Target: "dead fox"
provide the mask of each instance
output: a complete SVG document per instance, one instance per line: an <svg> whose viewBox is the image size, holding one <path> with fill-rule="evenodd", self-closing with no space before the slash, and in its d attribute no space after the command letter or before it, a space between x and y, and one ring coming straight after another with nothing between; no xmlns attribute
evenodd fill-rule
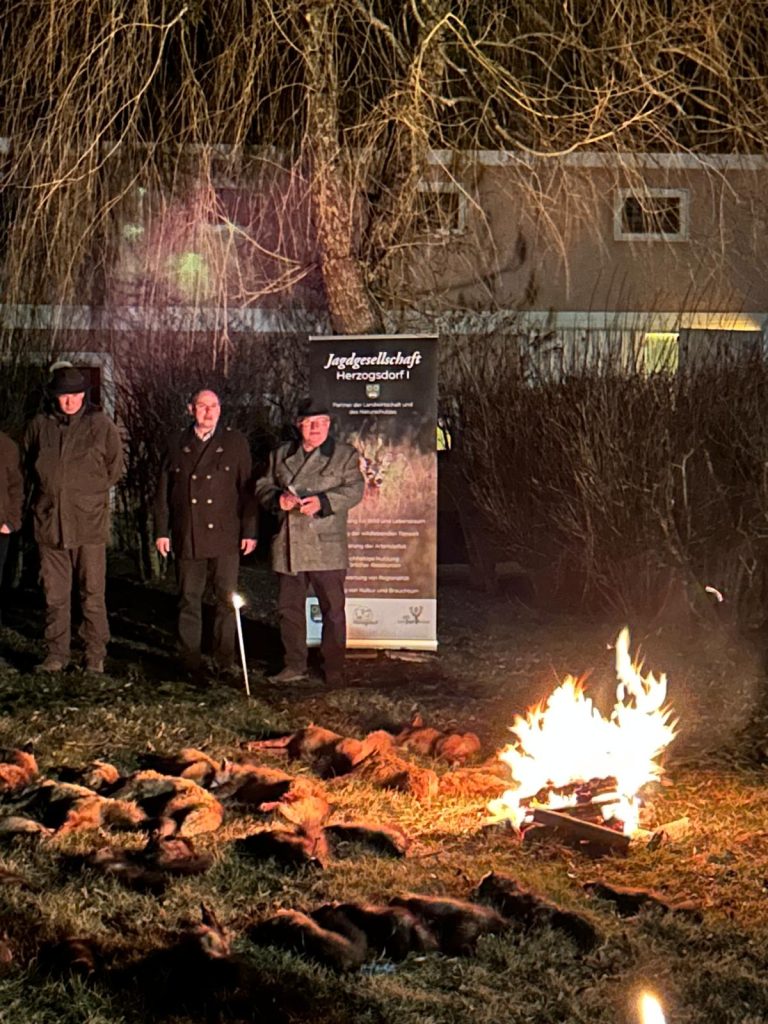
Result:
<svg viewBox="0 0 768 1024"><path fill-rule="evenodd" d="M321 906L312 912L312 918L325 928L346 934L349 924L363 932L371 951L398 961L404 959L410 952L426 952L438 950L438 942L428 927L414 914L404 907L386 906L377 906L365 903L334 903Z"/></svg>
<svg viewBox="0 0 768 1024"><path fill-rule="evenodd" d="M38 777L38 768L36 760L31 750L21 748L3 751L0 755L0 795L6 795L18 793L31 784Z"/></svg>
<svg viewBox="0 0 768 1024"><path fill-rule="evenodd" d="M440 950L449 955L468 955L473 952L478 939L483 935L500 933L508 928L508 922L497 912L486 906L448 897L436 897L413 894L406 894L389 900L390 906L404 907L423 921L437 938Z"/></svg>
<svg viewBox="0 0 768 1024"><path fill-rule="evenodd" d="M113 799L101 796L86 787L77 784L45 780L39 785L23 808L40 819L43 825L61 835L71 832L91 830L109 826L132 829L146 821L146 814L136 803L126 799Z"/></svg>
<svg viewBox="0 0 768 1024"><path fill-rule="evenodd" d="M346 935L323 927L311 917L297 910L281 909L273 916L251 927L248 931L248 938L256 944L274 946L305 955L339 971L349 970L360 966L366 957L367 945L363 932L350 926Z"/></svg>
<svg viewBox="0 0 768 1024"><path fill-rule="evenodd" d="M221 763L203 751L192 747L185 747L176 754L161 754L153 752L148 752L141 755L139 759L142 768L156 771L164 775L177 776L190 779L203 786L209 786L215 777Z"/></svg>
<svg viewBox="0 0 768 1024"><path fill-rule="evenodd" d="M223 806L215 796L190 779L164 775L152 770L144 770L132 774L114 794L114 799L131 801L139 805L147 817L154 822L158 819L168 819L174 823L176 832L183 836L191 836L217 829L223 821Z"/></svg>

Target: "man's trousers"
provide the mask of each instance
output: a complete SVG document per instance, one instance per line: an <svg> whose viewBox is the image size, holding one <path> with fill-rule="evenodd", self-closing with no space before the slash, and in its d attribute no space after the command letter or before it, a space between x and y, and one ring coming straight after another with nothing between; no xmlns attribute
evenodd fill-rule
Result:
<svg viewBox="0 0 768 1024"><path fill-rule="evenodd" d="M237 587L240 557L238 553L205 559L177 559L177 575L179 587L178 626L178 637L180 653L187 668L195 668L200 664L202 632L202 601L209 578L214 591L215 603L212 656L219 665L226 667L233 661L235 646L235 614L231 598Z"/></svg>
<svg viewBox="0 0 768 1024"><path fill-rule="evenodd" d="M62 549L40 544L40 574L46 600L45 635L47 654L67 662L70 656L71 632L71 601L73 577L76 581L80 598L82 618L79 634L85 646L86 658L90 661L102 661L105 656L109 633L105 599L106 545L102 543Z"/></svg>
<svg viewBox="0 0 768 1024"><path fill-rule="evenodd" d="M307 661L306 626L305 603L310 584L317 597L322 615L321 652L325 673L343 671L346 645L345 593L344 584L346 569L330 570L300 572L294 575L279 573L278 611L281 639L284 646L286 667L299 672L305 672Z"/></svg>

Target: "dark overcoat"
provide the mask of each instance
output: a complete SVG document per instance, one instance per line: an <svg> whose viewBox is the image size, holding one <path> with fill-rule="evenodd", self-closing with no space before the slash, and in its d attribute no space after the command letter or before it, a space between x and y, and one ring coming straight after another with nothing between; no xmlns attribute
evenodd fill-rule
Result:
<svg viewBox="0 0 768 1024"><path fill-rule="evenodd" d="M156 537L170 537L173 551L177 558L194 559L212 558L238 553L241 539L253 539L256 535L256 509L249 492L252 469L251 455L246 437L235 429L218 425L213 435L205 443L198 440L193 425L170 439L162 467L154 511Z"/></svg>
<svg viewBox="0 0 768 1024"><path fill-rule="evenodd" d="M20 530L23 505L23 477L21 469L19 448L12 439L0 431L0 527L4 524L14 531Z"/></svg>
<svg viewBox="0 0 768 1024"><path fill-rule="evenodd" d="M119 432L113 421L99 409L85 406L72 417L55 411L36 416L27 427L24 443L25 460L31 479L35 538L39 544L66 549L88 544L106 543L109 538L109 490L120 478L123 468L123 452Z"/></svg>
<svg viewBox="0 0 768 1024"><path fill-rule="evenodd" d="M267 473L256 482L255 493L262 506L277 516L279 528L272 545L272 566L275 571L290 574L306 571L341 569L348 568L347 512L361 501L364 489L364 481L360 467L360 455L354 447L329 437L321 446L307 455L299 442L288 442L271 453ZM301 497L319 496L321 504L320 512L311 518L296 510L286 513L279 509L279 494L291 488Z"/></svg>

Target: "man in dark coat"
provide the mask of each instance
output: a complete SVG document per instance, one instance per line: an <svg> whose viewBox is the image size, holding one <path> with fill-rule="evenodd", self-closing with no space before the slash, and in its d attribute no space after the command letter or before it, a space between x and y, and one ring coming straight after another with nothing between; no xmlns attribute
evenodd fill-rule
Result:
<svg viewBox="0 0 768 1024"><path fill-rule="evenodd" d="M210 389L202 389L192 396L188 409L195 422L170 441L163 464L155 504L156 549L165 558L171 550L175 553L179 593L178 636L184 667L195 677L201 677L202 601L207 581L211 579L216 601L212 652L215 665L223 672L232 672L235 646L235 622L232 598L237 586L240 555L248 556L256 547L255 509L248 495L252 466L248 442L241 432L219 424L221 409L218 395Z"/></svg>
<svg viewBox="0 0 768 1024"><path fill-rule="evenodd" d="M333 686L343 683L346 640L345 595L344 582L348 565L347 511L362 501L364 486L358 451L350 445L335 441L330 435L330 415L326 407L306 399L300 408L297 423L300 439L284 444L271 453L267 473L256 482L255 493L261 504L278 517L279 529L272 546L272 567L279 575L278 611L282 643L285 651L285 667L272 679L280 684L305 679L307 658L305 603L310 584L316 593L322 616L321 652L326 683Z"/></svg>
<svg viewBox="0 0 768 1024"><path fill-rule="evenodd" d="M110 523L109 492L123 472L123 455L120 434L111 419L87 401L88 383L77 368L67 365L56 368L48 388L52 409L35 417L28 426L24 441L25 459L31 479L35 538L39 546L41 578L46 600L45 637L48 655L38 668L51 673L61 671L70 659L72 578L75 574L81 599L82 621L80 634L85 646L85 670L102 673L109 634L105 598L106 552Z"/></svg>
<svg viewBox="0 0 768 1024"><path fill-rule="evenodd" d="M20 529L23 504L23 480L18 446L4 433L0 432L0 598L2 594L2 584L4 568L12 533ZM2 625L2 603L0 599L0 625Z"/></svg>

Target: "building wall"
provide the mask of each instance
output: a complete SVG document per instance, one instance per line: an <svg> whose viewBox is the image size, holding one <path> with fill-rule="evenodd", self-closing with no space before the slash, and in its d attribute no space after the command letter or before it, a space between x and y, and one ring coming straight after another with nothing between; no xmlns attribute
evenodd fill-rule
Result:
<svg viewBox="0 0 768 1024"><path fill-rule="evenodd" d="M766 257L768 162L758 158L713 160L707 165L689 158L635 158L635 166L605 159L567 160L543 166L506 163L501 154L481 154L477 166L452 176L466 181L466 228L461 232L436 238L417 248L411 266L411 281L423 304L432 296L438 308L609 311L690 310L757 312L768 310L768 261ZM647 189L681 190L687 201L688 225L684 240L649 239L625 241L615 239L615 208L625 190L641 194Z"/></svg>

